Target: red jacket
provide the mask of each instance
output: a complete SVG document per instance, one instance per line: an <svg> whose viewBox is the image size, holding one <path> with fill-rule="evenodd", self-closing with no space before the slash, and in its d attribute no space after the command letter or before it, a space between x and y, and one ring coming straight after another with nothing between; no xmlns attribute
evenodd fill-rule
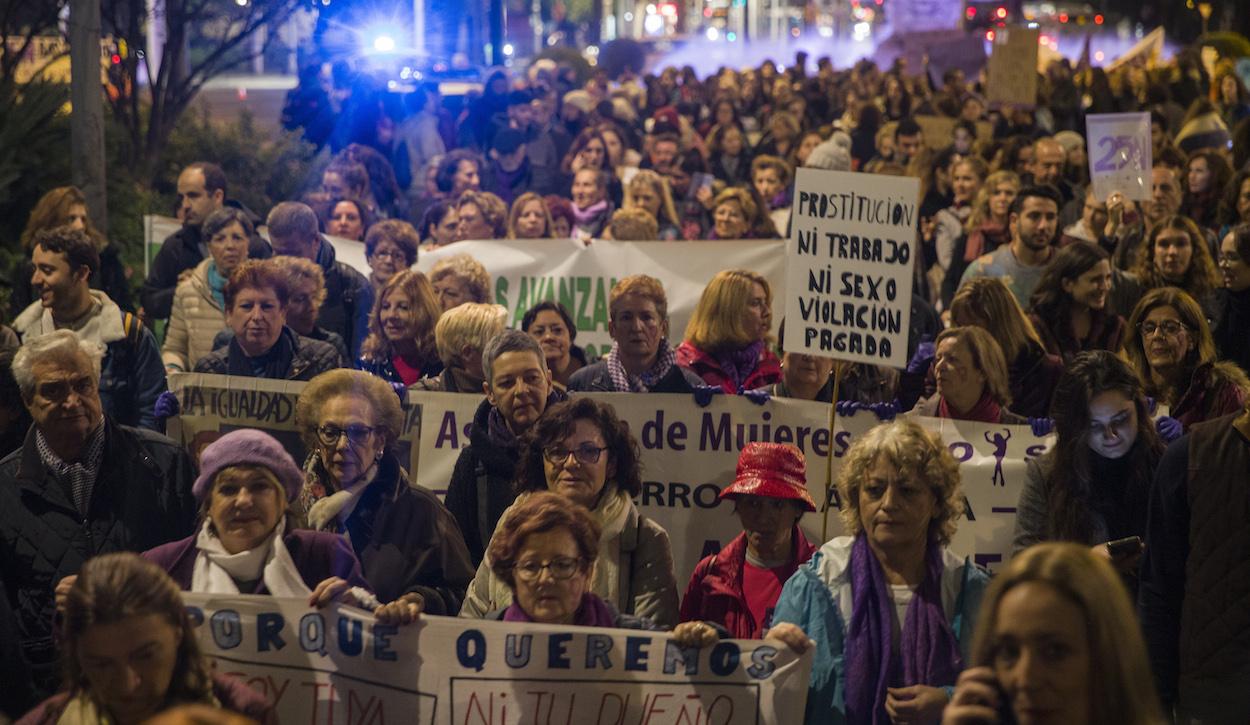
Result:
<svg viewBox="0 0 1250 725"><path fill-rule="evenodd" d="M721 387L726 394L734 395L739 393L739 389L735 388L715 358L709 353L684 341L676 348L676 357L678 365L691 371L700 377L708 385ZM754 390L778 382L782 376L780 361L772 351L764 346L757 366L740 385L741 390Z"/></svg>
<svg viewBox="0 0 1250 725"><path fill-rule="evenodd" d="M747 549L745 533L741 533L718 552L701 560L694 570L680 608L680 621L707 621L719 624L726 628L734 639L759 639L763 633L752 616L742 589L742 577ZM795 543L796 567L808 561L817 549L806 538L797 524L792 531L792 538Z"/></svg>

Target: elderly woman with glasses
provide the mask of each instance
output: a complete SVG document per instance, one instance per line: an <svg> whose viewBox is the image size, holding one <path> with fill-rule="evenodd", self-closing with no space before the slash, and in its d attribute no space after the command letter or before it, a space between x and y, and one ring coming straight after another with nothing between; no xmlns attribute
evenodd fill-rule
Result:
<svg viewBox="0 0 1250 725"><path fill-rule="evenodd" d="M817 641L806 708L807 723L935 722L940 716L970 651L972 630L989 577L986 572L948 549L964 507L958 465L941 439L910 420L897 420L872 429L847 451L838 480L843 522L850 536L836 538L822 546L784 585L774 615L774 625L767 635L798 647L809 635Z"/></svg>
<svg viewBox="0 0 1250 725"><path fill-rule="evenodd" d="M613 604L595 593L593 586L600 560L601 526L592 514L583 507L554 492L539 492L529 496L513 508L513 526L498 529L487 551L492 573L507 586L512 595L510 603L486 615L487 619L517 622L663 631L667 629L647 617L621 613ZM676 641L683 647L702 647L715 643L726 632L713 624L701 621L679 623L673 630Z"/></svg>
<svg viewBox="0 0 1250 725"><path fill-rule="evenodd" d="M531 494L549 490L570 503L584 507L599 529L597 553L588 589L623 613L644 617L665 628L677 623L678 607L676 583L668 534L662 527L640 514L632 499L641 490L639 447L629 430L607 403L578 397L550 407L529 432L522 444L515 485L519 493L516 503L502 514L494 536L526 524L522 516L513 513ZM479 617L509 605L514 595L506 579L500 578L489 551L473 583L461 615Z"/></svg>
<svg viewBox="0 0 1250 725"><path fill-rule="evenodd" d="M406 597L385 605L380 603L361 573L360 563L344 538L331 534L297 529L290 515L290 505L299 493L303 476L290 456L273 437L257 430L241 429L226 434L205 448L200 455L200 473L191 490L200 506L201 524L195 535L151 549L142 556L162 567L184 591L214 594L255 594L305 598L310 605L322 606L338 600L371 609L380 619L394 623L414 622L423 609L420 597Z"/></svg>
<svg viewBox="0 0 1250 725"><path fill-rule="evenodd" d="M425 488L412 486L394 449L405 419L397 397L388 383L361 371L335 370L315 378L303 389L295 410L296 425L309 453L298 507L310 529L344 534L362 565L365 578L384 601L406 596L423 602L422 611L443 615L457 612L474 571L460 530L452 514Z"/></svg>
<svg viewBox="0 0 1250 725"><path fill-rule="evenodd" d="M1170 407L1170 418L1159 421L1159 432L1169 442L1191 425L1238 411L1244 406L1250 387L1250 380L1234 363L1218 360L1213 339L1200 305L1187 293L1172 286L1150 290L1139 302L1129 321L1129 328L1134 334L1126 341L1125 352L1145 387L1145 394Z"/></svg>

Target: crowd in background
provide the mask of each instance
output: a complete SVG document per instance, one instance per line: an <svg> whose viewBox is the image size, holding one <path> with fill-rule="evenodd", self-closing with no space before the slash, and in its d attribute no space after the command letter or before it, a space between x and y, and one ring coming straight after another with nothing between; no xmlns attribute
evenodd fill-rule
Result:
<svg viewBox="0 0 1250 725"><path fill-rule="evenodd" d="M329 84L311 70L289 96L283 121L322 149L322 165L303 193L259 214L230 199L230 179L208 158L177 175L179 230L164 241L137 296L75 187L50 190L31 212L21 239L28 254L0 345L0 681L0 710L29 722L135 722L172 705L211 702L266 722L274 716L262 698L204 664L177 591L268 594L366 606L384 621L407 625L424 613L529 622L668 630L692 648L726 637L774 638L813 655L807 722L1088 723L1245 722L1250 719L1250 496L1244 487L1250 456L1250 94L1233 68L1186 51L1156 68L1133 62L1112 73L1056 60L1041 77L1036 107L990 105L983 82L956 70L796 61L699 77L690 68L577 82L572 70L539 60L523 73L494 72L462 103L447 103L431 85L397 97L337 66ZM781 314L768 279L749 269L713 270L685 330L672 330L663 282L642 273L620 279L609 293L610 347L597 359L578 346L574 316L554 300L533 305L515 330L492 297L491 260L452 253L426 273L414 269L419 254L468 240L774 240L788 236L797 167L918 177L922 186L906 369L843 364L779 347ZM668 533L635 505L646 457L611 405L578 392L681 393L703 407L717 394L806 399L873 414L883 422L848 450L837 481L846 536L809 543L797 522L812 510L802 453L790 445L748 444L723 492L743 531L678 583ZM1030 462L1017 509L1012 560L994 577L949 545L964 510L957 463L940 439L900 413L1026 426L1054 441ZM297 462L264 432L235 430L192 455L161 432L180 408L167 376L190 371L307 382L294 415L308 458ZM483 396L443 500L413 484L395 452L405 394L423 389ZM1097 196L1089 182L1085 114L1149 111L1153 162L1149 200ZM341 262L327 235L362 248L368 271Z"/></svg>

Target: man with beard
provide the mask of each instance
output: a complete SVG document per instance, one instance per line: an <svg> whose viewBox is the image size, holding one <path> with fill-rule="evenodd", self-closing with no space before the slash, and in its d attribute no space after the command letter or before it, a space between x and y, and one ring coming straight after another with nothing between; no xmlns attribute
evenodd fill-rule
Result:
<svg viewBox="0 0 1250 725"><path fill-rule="evenodd" d="M146 319L151 321L169 318L176 286L207 256L207 240L202 238L201 231L202 224L213 212L227 205L242 209L251 219L255 228L261 220L236 201L227 199L226 176L218 165L206 162L197 162L186 167L177 178L178 213L183 225L181 229L165 239L159 251L153 260L151 269L140 293ZM253 259L268 258L272 253L270 245L254 233L249 242L248 257Z"/></svg>
<svg viewBox="0 0 1250 725"><path fill-rule="evenodd" d="M976 277L1002 277L1022 307L1027 309L1032 294L1054 252L1053 242L1056 236L1061 195L1051 186L1033 186L1022 189L1013 201L1008 218L1011 242L973 261L962 276L961 283Z"/></svg>
<svg viewBox="0 0 1250 725"><path fill-rule="evenodd" d="M97 344L105 350L98 392L105 412L120 424L160 430L154 409L157 397L167 389L164 366L153 334L142 325L136 316L122 310L104 293L90 288L89 279L101 265L95 244L85 232L65 226L43 231L36 235L32 249L33 272L30 283L40 296L15 319L13 326L25 344L61 329L73 330L84 341Z"/></svg>
<svg viewBox="0 0 1250 725"><path fill-rule="evenodd" d="M519 440L538 420L550 406L566 397L553 387L544 354L537 341L521 330L506 330L488 342L482 353L485 399L475 413L470 433L470 445L462 450L456 463L444 503L457 520L475 566L480 564L501 515L514 501L513 477L520 455Z"/></svg>

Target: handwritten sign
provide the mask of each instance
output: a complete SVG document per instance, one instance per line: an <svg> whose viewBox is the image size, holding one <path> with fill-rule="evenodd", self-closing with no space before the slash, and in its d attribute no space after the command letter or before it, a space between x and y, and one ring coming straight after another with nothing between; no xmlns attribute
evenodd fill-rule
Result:
<svg viewBox="0 0 1250 725"><path fill-rule="evenodd" d="M1087 145L1091 179L1096 198L1104 201L1114 192L1119 192L1129 199L1147 201L1151 199L1151 182L1152 154L1150 114L1145 112L1136 113L1090 114L1086 115L1087 131Z"/></svg>
<svg viewBox="0 0 1250 725"><path fill-rule="evenodd" d="M280 723L299 725L382 725L388 722L471 725L650 723L654 725L791 723L802 720L812 654L800 657L776 641L724 640L704 649L683 649L663 632L536 625L428 616L406 628L382 625L360 610L337 606L313 611L303 600L256 596L220 596L185 593L184 597L202 649L220 671L239 678L272 700Z"/></svg>
<svg viewBox="0 0 1250 725"><path fill-rule="evenodd" d="M1037 101L1039 29L1014 26L997 29L993 41L992 51L987 68L987 99L992 102L1034 107Z"/></svg>
<svg viewBox="0 0 1250 725"><path fill-rule="evenodd" d="M799 168L793 210L792 237L786 246L785 333L784 349L862 363L905 367L913 275L913 258L920 181L911 178Z"/></svg>

